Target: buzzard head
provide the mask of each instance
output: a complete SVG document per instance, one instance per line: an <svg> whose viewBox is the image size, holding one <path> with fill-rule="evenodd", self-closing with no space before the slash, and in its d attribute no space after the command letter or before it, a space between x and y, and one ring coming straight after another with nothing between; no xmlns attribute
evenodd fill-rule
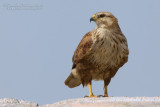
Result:
<svg viewBox="0 0 160 107"><path fill-rule="evenodd" d="M90 18L90 22L93 21L97 24L98 27L111 27L116 24L118 23L117 18L112 14L108 12L98 12L96 13Z"/></svg>

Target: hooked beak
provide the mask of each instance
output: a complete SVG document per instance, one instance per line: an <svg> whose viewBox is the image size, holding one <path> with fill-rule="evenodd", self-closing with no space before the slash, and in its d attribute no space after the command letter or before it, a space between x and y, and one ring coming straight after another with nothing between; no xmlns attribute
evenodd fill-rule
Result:
<svg viewBox="0 0 160 107"><path fill-rule="evenodd" d="M90 24L91 22L91 21L95 21L95 14L90 18Z"/></svg>
<svg viewBox="0 0 160 107"><path fill-rule="evenodd" d="M95 21L96 20L95 15L95 14L90 18L90 22L93 21Z"/></svg>
<svg viewBox="0 0 160 107"><path fill-rule="evenodd" d="M94 20L94 18L92 16L90 19L90 24L92 20L93 22Z"/></svg>

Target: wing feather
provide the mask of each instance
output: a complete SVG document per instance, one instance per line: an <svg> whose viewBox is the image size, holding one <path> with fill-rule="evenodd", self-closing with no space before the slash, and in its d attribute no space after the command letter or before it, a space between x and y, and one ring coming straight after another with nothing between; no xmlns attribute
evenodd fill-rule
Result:
<svg viewBox="0 0 160 107"><path fill-rule="evenodd" d="M92 34L93 33L89 32L86 34L85 35L82 39L74 53L73 58L72 57L73 64L77 64L79 62L84 59L84 57L88 55L88 54L91 50L91 47L93 43L91 36Z"/></svg>

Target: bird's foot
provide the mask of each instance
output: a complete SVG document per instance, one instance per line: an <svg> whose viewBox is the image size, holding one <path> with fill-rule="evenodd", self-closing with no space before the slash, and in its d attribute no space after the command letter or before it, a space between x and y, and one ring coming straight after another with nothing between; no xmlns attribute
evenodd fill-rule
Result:
<svg viewBox="0 0 160 107"><path fill-rule="evenodd" d="M84 96L84 98L88 97L89 98L97 98L99 96L90 95L88 96Z"/></svg>
<svg viewBox="0 0 160 107"><path fill-rule="evenodd" d="M108 94L104 94L103 98L104 97L109 97Z"/></svg>
<svg viewBox="0 0 160 107"><path fill-rule="evenodd" d="M98 95L98 97L105 97L102 95Z"/></svg>
<svg viewBox="0 0 160 107"><path fill-rule="evenodd" d="M106 95L99 95L96 97L112 97L114 96L109 96L105 94Z"/></svg>

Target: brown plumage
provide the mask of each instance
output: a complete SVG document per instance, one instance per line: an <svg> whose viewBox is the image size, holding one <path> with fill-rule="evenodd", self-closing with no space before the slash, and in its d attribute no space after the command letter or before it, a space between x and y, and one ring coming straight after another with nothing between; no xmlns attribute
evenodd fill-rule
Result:
<svg viewBox="0 0 160 107"><path fill-rule="evenodd" d="M73 56L73 65L71 73L67 79L66 79L65 83L68 87L73 88L80 85L81 84L85 87L88 83L89 89L89 97L95 97L92 93L91 82L93 80L104 80L104 85L105 89L104 96L108 97L107 88L107 87L110 82L111 78L115 75L119 68L123 66L128 60L128 55L129 53L127 41L125 37L122 33L117 20L111 13L107 12L99 12L95 14L94 14L90 20L90 21L94 21L97 25L97 27L93 30L89 32L83 37L76 50Z"/></svg>

